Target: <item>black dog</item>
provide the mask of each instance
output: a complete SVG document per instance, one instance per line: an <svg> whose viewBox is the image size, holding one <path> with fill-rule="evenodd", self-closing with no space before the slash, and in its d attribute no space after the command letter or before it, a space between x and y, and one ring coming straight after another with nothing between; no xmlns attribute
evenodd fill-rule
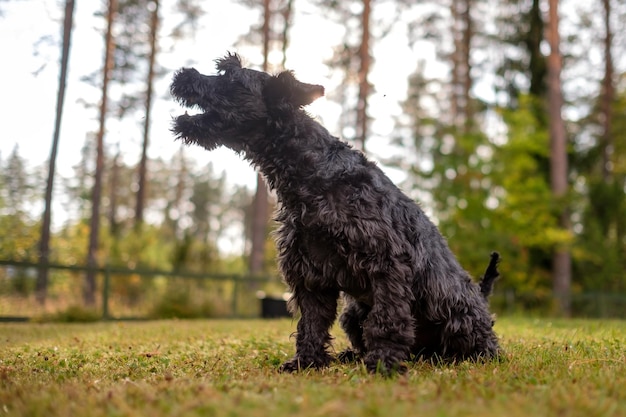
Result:
<svg viewBox="0 0 626 417"><path fill-rule="evenodd" d="M345 303L340 320L353 348L338 355L341 360L362 359L369 370L385 373L406 369L403 362L413 357L435 357L452 360L491 358L498 354L499 349L487 301L497 270L498 255L494 253L481 285L474 283L452 254L445 240L417 204L402 193L377 166L363 155L335 137L301 109L325 93L323 87L299 82L290 71L275 76L242 67L239 56L231 54L217 61L218 76L204 76L194 69L181 69L174 77L170 92L183 106L200 108L201 114L179 116L174 120L172 132L187 144L198 144L210 150L223 145L240 153L263 173L270 187L276 191L279 200L277 241L280 269L292 293L290 309L302 313L297 328L296 351L294 358L283 364L281 370L289 372L311 367L322 368L331 362L329 329L336 319L338 300L341 292Z"/></svg>

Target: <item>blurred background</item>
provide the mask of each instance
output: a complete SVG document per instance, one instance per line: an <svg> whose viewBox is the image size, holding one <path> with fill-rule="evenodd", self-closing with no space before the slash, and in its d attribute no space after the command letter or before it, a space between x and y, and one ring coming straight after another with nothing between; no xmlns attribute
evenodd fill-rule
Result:
<svg viewBox="0 0 626 417"><path fill-rule="evenodd" d="M408 0L243 0L221 1L181 0L111 0L95 2L48 0L0 0L2 138L0 142L0 319L35 319L94 320L103 318L267 316L258 297L280 302L284 288L276 271L271 214L276 201L259 176L232 151L182 147L168 131L172 118L184 111L168 94L173 71L189 65L206 74L214 73L214 60L229 52L239 52L247 66L273 73L290 68L304 82L324 84L327 95L306 109L328 129L379 163L397 185L420 204L440 229L464 267L476 278L482 274L494 249L504 258L491 307L498 313L626 318L626 30L626 3L616 0L454 0L417 2Z"/></svg>

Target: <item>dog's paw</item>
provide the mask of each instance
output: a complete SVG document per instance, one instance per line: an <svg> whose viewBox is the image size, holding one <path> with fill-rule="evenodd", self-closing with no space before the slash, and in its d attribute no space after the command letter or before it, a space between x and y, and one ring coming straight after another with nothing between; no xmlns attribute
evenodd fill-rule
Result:
<svg viewBox="0 0 626 417"><path fill-rule="evenodd" d="M279 372L284 373L291 373L298 372L301 368L300 361L296 358L294 358L282 364L279 368Z"/></svg>
<svg viewBox="0 0 626 417"><path fill-rule="evenodd" d="M329 355L324 355L324 356L317 358L308 359L297 356L290 360L282 364L279 369L279 372L286 373L291 373L309 369L321 369L328 366L330 364L331 358Z"/></svg>
<svg viewBox="0 0 626 417"><path fill-rule="evenodd" d="M346 349L338 354L337 356L337 360L341 363L348 363L355 362L361 359L361 354L351 349Z"/></svg>
<svg viewBox="0 0 626 417"><path fill-rule="evenodd" d="M383 358L373 355L368 354L364 359L364 363L368 371L372 373L380 374L384 376L390 376L396 374L403 374L407 372L408 368L404 362L395 360L394 358L388 357L383 357Z"/></svg>

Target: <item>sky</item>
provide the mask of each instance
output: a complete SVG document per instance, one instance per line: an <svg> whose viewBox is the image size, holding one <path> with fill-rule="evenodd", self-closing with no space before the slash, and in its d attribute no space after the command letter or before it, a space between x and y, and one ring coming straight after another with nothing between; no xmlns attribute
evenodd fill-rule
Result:
<svg viewBox="0 0 626 417"><path fill-rule="evenodd" d="M5 159L17 143L21 154L31 166L44 164L49 156L53 131L58 80L63 2L59 0L25 0L1 3L0 32L0 56L7 58L1 67L0 88L0 115L3 127L0 140L0 158ZM180 148L169 131L170 119L184 111L169 96L169 85L173 71L182 66L195 66L201 73L214 74L214 60L229 51L239 52L246 62L259 62L260 51L235 47L237 39L259 21L259 15L231 2L218 2L200 19L198 32L193 40L174 44L171 38L163 36L158 62L171 72L155 84L157 95L153 108L149 156L168 158ZM103 2L76 2L66 96L57 163L59 173L66 178L72 176L72 166L79 161L81 148L88 134L97 131L97 105L100 100L100 90L81 81L83 77L100 71L103 59L103 43L104 19L93 15L101 10ZM377 60L370 78L377 91L371 99L370 114L376 114L372 126L376 140L370 140L368 147L372 155L384 155L393 130L393 117L400 113L399 101L404 98L407 76L415 67L418 58L406 44L402 30L392 30L388 36L373 47ZM333 46L341 42L342 27L323 18L305 2L299 1L296 6L287 65L302 81L324 85L328 91L335 82L323 62L331 56ZM191 153L200 165L211 162L218 171L226 170L229 183L254 185L255 172L235 154L226 149L211 152L200 151ZM142 114L122 124L112 119L107 120L106 144L119 144L127 163L138 162L141 143ZM306 109L335 135L342 136L336 129L341 108L323 97ZM168 33L175 20L172 11L172 0L164 0L161 9L163 20L162 35Z"/></svg>

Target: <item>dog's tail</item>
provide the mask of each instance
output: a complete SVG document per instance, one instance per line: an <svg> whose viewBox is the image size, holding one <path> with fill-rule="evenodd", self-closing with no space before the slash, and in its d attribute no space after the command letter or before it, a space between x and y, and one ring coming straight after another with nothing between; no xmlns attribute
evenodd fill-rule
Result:
<svg viewBox="0 0 626 417"><path fill-rule="evenodd" d="M491 255L490 261L484 275L479 284L481 292L485 299L486 299L491 295L494 283L497 278L498 278L499 274L497 267L500 260L500 256L499 253L494 251Z"/></svg>

